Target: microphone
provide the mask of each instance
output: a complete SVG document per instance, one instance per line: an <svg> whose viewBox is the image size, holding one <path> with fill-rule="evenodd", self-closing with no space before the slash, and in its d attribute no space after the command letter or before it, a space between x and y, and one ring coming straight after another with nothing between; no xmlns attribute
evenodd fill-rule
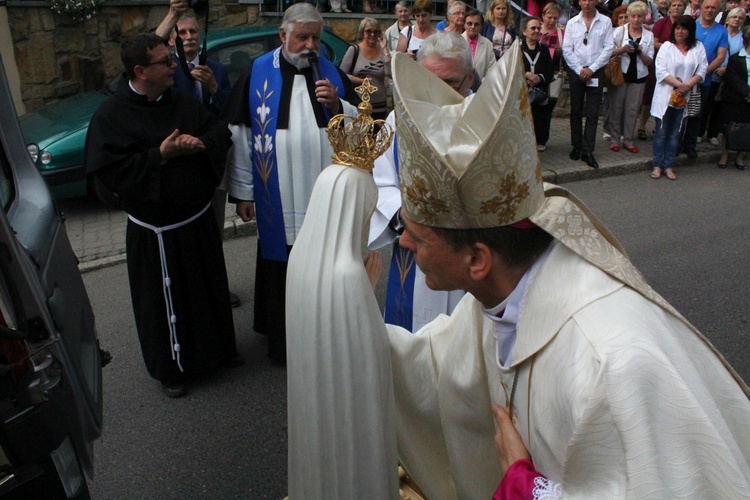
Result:
<svg viewBox="0 0 750 500"><path fill-rule="evenodd" d="M316 82L323 79L321 75L318 60L317 54L313 52L308 57L308 61L312 70L314 79Z"/></svg>

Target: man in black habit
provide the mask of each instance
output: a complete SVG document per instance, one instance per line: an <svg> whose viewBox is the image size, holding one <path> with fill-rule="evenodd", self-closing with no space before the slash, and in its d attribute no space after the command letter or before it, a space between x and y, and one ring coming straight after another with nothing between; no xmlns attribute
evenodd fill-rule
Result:
<svg viewBox="0 0 750 500"><path fill-rule="evenodd" d="M117 92L100 106L92 118L87 139L84 163L103 185L117 195L129 218L126 241L128 271L134 314L143 356L149 374L161 382L164 393L171 398L185 395L185 384L197 376L224 366L236 366L245 361L237 352L221 238L210 207L211 198L223 174L227 151L231 145L230 133L225 125L188 94L172 89L176 65L162 39L155 34L139 34L125 40L120 47L126 77Z"/></svg>

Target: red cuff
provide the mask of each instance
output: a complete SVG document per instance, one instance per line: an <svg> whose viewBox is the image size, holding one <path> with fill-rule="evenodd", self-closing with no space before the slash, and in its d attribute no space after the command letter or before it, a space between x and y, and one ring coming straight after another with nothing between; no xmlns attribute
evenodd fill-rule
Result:
<svg viewBox="0 0 750 500"><path fill-rule="evenodd" d="M532 499L535 485L534 480L538 477L544 477L535 470L531 460L523 459L515 462L510 466L493 496L493 500L507 500Z"/></svg>

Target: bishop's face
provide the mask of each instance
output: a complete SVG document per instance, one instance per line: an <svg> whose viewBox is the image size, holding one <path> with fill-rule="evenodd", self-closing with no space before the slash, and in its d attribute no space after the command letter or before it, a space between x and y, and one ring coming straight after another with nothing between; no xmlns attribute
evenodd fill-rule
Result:
<svg viewBox="0 0 750 500"><path fill-rule="evenodd" d="M471 256L466 249L457 251L453 250L431 227L412 221L407 216L402 216L404 223L404 232L399 241L401 246L412 251L416 262L425 275L425 282L430 289L437 290L447 290L466 289L467 283L466 278L467 264Z"/></svg>
<svg viewBox="0 0 750 500"><path fill-rule="evenodd" d="M283 28L280 28L279 33L282 44L282 49L285 55L291 63L300 69L309 67L309 63L308 58L310 54L318 54L320 47L320 40L322 28L320 23L313 22L309 23L291 23L292 27L290 32L286 32Z"/></svg>

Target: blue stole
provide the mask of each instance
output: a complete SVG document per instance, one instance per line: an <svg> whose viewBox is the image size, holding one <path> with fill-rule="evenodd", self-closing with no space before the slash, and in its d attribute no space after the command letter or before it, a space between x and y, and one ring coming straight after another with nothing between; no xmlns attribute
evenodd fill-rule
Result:
<svg viewBox="0 0 750 500"><path fill-rule="evenodd" d="M406 248L400 246L397 239L393 244L393 250L386 294L385 315L385 322L403 327L412 332L415 271L416 265L413 252Z"/></svg>
<svg viewBox="0 0 750 500"><path fill-rule="evenodd" d="M282 76L279 60L283 56L279 48L255 60L253 67L249 88L249 111L253 141L251 151L255 207L262 258L284 262L288 260L285 229L279 185L275 143L276 127L282 91ZM337 90L338 97L342 99L346 96L343 83L336 67L324 58L320 58L319 63L322 77L329 80Z"/></svg>
<svg viewBox="0 0 750 500"><path fill-rule="evenodd" d="M385 306L385 323L398 325L412 332L413 325L413 306L415 273L416 265L412 250L399 246L398 239L394 242L387 288ZM399 167L397 135L394 135L394 165L397 173L399 173Z"/></svg>

